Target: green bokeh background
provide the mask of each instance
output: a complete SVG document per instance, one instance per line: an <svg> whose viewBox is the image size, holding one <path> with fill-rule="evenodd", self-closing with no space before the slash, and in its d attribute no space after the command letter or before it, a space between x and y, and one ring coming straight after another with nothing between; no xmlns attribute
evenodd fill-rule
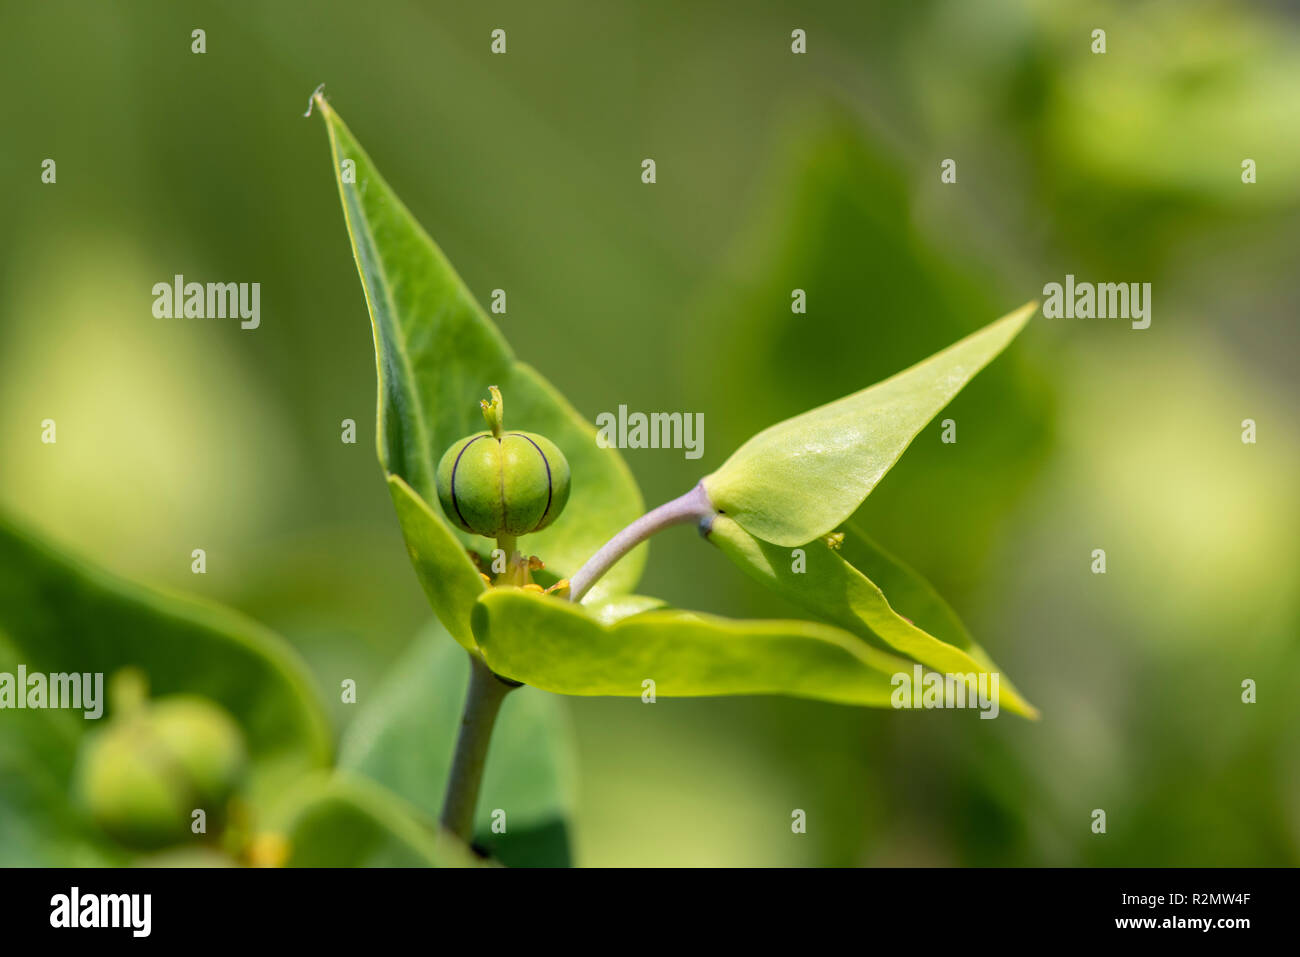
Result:
<svg viewBox="0 0 1300 957"><path fill-rule="evenodd" d="M576 858L583 864L808 864L1153 865L1300 864L1300 742L1296 368L1300 186L1300 19L1282 3L844 2L796 12L780 3L131 3L48 2L0 7L0 184L0 503L51 538L131 577L202 593L246 611L289 637L328 689L351 676L364 697L428 617L374 455L375 359L320 122L300 117L317 83L481 299L506 288L505 335L590 418L615 409L704 412L705 457L652 449L625 453L650 503L681 493L758 428L888 376L1063 280L1152 282L1152 324L1041 318L944 413L958 422L958 444L942 445L936 421L869 499L862 514L881 542L929 576L1044 717L980 721L968 712L893 713L774 698L691 701L571 700L580 745ZM642 589L679 605L745 617L793 614L681 528L655 539ZM261 282L262 326L153 318L151 286L178 273L200 281ZM207 549L208 575L190 574L190 551ZM508 54L489 54L489 32L507 30ZM791 289L807 290L808 314L790 313ZM357 420L358 444L340 443L341 419ZM793 28L807 30L809 53L790 54ZM57 420L58 444L40 444L42 419ZM942 159L957 159L958 183L940 184ZM1092 549L1107 550L1108 574L1090 573ZM791 809L807 811L808 834L791 834ZM640 183L642 158L656 159L658 183ZM44 158L57 160L57 185L39 182ZM1258 444L1241 443L1242 419L1257 420ZM1244 678L1258 682L1258 704L1240 703ZM1094 28L1107 30L1107 54L1089 52ZM1243 158L1258 162L1258 183L1240 182ZM1094 807L1107 810L1107 835L1090 831ZM206 30L207 54L190 53L192 29Z"/></svg>

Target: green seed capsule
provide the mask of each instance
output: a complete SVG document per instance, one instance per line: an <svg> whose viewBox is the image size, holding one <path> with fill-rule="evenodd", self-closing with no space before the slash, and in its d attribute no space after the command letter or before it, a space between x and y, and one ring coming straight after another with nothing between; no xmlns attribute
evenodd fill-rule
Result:
<svg viewBox="0 0 1300 957"><path fill-rule="evenodd" d="M546 528L557 518L567 502L570 490L570 469L562 452L544 436L523 432L481 433L457 441L443 456L437 469L437 490L443 509L450 520L466 531L493 538L503 535L520 536Z"/></svg>
<svg viewBox="0 0 1300 957"><path fill-rule="evenodd" d="M247 760L242 733L235 722L223 709L203 698L179 694L144 704L112 721L85 741L78 768L76 791L98 825L126 845L149 850L193 839L191 828L193 810L204 809L209 834L221 828L226 803L241 779Z"/></svg>

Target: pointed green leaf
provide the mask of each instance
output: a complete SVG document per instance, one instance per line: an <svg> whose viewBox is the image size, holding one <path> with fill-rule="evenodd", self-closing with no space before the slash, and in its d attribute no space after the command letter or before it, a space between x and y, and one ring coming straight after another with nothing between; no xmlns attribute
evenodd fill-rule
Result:
<svg viewBox="0 0 1300 957"><path fill-rule="evenodd" d="M569 509L550 527L527 538L523 547L544 559L551 578L569 577L604 542L645 510L639 491L618 450L598 447L595 429L534 370L515 359L507 343L436 245L386 183L340 118L322 97L315 101L327 126L342 204L373 327L378 377L378 452L386 472L401 477L442 521L435 485L435 469L441 454L457 440L484 428L478 402L497 384L505 396L507 427L544 434L564 452L572 471L573 495ZM619 564L599 585L603 595L632 590L646 561L644 548ZM489 541L449 527L452 535L485 556L493 546ZM343 161L354 163L355 176L344 179Z"/></svg>
<svg viewBox="0 0 1300 957"><path fill-rule="evenodd" d="M749 575L827 621L865 638L875 640L941 674L998 673L999 706L1028 717L1037 717L1037 711L1023 699L983 650L976 645L954 612L916 572L893 559L851 523L839 551L818 540L802 546L798 572L790 549L756 539L726 515L714 518L708 539ZM889 599L877 581L890 588Z"/></svg>
<svg viewBox="0 0 1300 957"><path fill-rule="evenodd" d="M452 528L433 511L438 505L431 506L417 495L401 477L391 474L387 481L404 535L409 557L434 611L455 640L468 650L476 649L469 618L475 601L486 586L464 547L452 533Z"/></svg>
<svg viewBox="0 0 1300 957"><path fill-rule="evenodd" d="M331 733L310 678L295 652L275 634L233 611L199 599L176 596L130 583L41 543L0 516L0 671L13 672L20 663L31 673L104 673L105 679L129 664L145 671L153 697L187 692L211 699L228 711L241 726L251 761L247 798L255 806L262 806L291 781L311 769L327 766L331 752ZM45 756L44 768L56 776L53 786L68 791L75 750L82 736L100 723L63 710L55 715L64 742L57 752Z"/></svg>
<svg viewBox="0 0 1300 957"><path fill-rule="evenodd" d="M286 797L278 810L274 830L288 842L288 857L283 866L294 867L473 867L481 863L469 849L397 797L367 780L336 774L305 779Z"/></svg>
<svg viewBox="0 0 1300 957"><path fill-rule="evenodd" d="M559 599L511 588L494 588L481 595L474 613L475 635L487 663L497 673L542 689L572 695L642 696L646 680L653 680L656 695L667 697L777 694L799 696L855 705L890 706L891 676L908 670L911 664L872 647L839 628L803 621L739 621L678 610L650 610L604 626L582 607Z"/></svg>
<svg viewBox="0 0 1300 957"><path fill-rule="evenodd" d="M469 657L435 625L429 626L397 664L346 731L340 746L339 766L372 779L435 819L439 814L460 723L469 672ZM506 697L494 729L478 805L475 843L509 866L565 866L572 862L568 836L574 803L575 745L563 701L534 687L516 689ZM505 812L506 833L492 833L492 814L497 808Z"/></svg>
<svg viewBox="0 0 1300 957"><path fill-rule="evenodd" d="M885 381L767 428L742 445L720 468L703 480L713 504L758 539L788 547L804 544L830 532L848 519L925 425L959 392L964 385L1011 342L1038 306L1032 302Z"/></svg>

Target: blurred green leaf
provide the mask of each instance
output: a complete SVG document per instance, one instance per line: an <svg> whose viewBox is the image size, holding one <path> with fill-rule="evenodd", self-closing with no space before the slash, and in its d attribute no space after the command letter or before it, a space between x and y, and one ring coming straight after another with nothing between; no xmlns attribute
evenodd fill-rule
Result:
<svg viewBox="0 0 1300 957"><path fill-rule="evenodd" d="M963 386L1010 343L1036 310L1037 303L1030 303L885 381L772 426L745 442L720 468L703 480L713 504L753 535L765 541L791 548L827 534L848 519L925 425L951 400Z"/></svg>
<svg viewBox="0 0 1300 957"><path fill-rule="evenodd" d="M469 672L469 656L434 625L421 635L349 727L340 746L339 766L373 779L422 810L432 821L439 814L461 718ZM576 765L572 732L563 703L556 696L524 686L506 696L495 727L478 803L475 843L501 862L513 866L567 866L572 860L568 841ZM494 834L491 829L493 810L505 811L506 833Z"/></svg>
<svg viewBox="0 0 1300 957"><path fill-rule="evenodd" d="M540 556L556 577L569 577L602 543L644 511L639 489L617 450L598 447L594 427L533 369L518 361L438 247L384 181L341 119L323 98L316 100L327 127L341 199L373 326L379 387L378 414L379 460L387 472L402 478L441 517L435 482L436 465L443 452L456 441L484 428L478 402L497 384L505 396L510 428L543 434L560 448L571 465L575 505L550 527L528 538L528 550ZM646 558L641 548L601 583L603 594L632 590ZM458 540L484 554L487 540L451 528ZM343 175L344 162L355 164L354 183Z"/></svg>
<svg viewBox="0 0 1300 957"><path fill-rule="evenodd" d="M265 806L284 786L308 770L327 766L331 754L330 734L321 706L299 659L276 635L234 612L197 599L173 596L125 581L41 543L0 516L0 670L12 672L22 663L30 673L104 673L105 681L122 667L135 666L146 672L154 696L189 693L212 699L234 716L245 736L251 761L247 798L254 807ZM14 756L12 740L7 740L0 764L13 766L24 786L0 789L0 802L27 808L20 820L43 820L72 835L81 829L79 813L62 805L69 798L76 750L83 736L102 722L82 718L82 711L11 712L24 718L34 738L23 740ZM37 797L53 803L47 812L26 818Z"/></svg>
<svg viewBox="0 0 1300 957"><path fill-rule="evenodd" d="M128 856L92 824L89 818L72 799L71 786L78 738L85 723L80 712L29 709L4 712L4 732L0 739L0 867L59 866L110 866L125 863ZM0 628L0 670L12 671L12 662L25 661Z"/></svg>
<svg viewBox="0 0 1300 957"><path fill-rule="evenodd" d="M1116 43L1107 54L1110 69L1097 71L1092 53L1073 42L1077 21L1069 12L1053 10L1048 16L1059 72L1044 93L1040 119L1049 174L1080 185L1111 215L1133 216L1119 200L1141 203L1151 197L1222 203L1236 209L1293 207L1300 181L1300 127L1282 118L1295 115L1295 91L1300 83L1300 46L1295 32L1227 6L1200 4L1191 18L1182 9L1153 7L1123 24L1124 43ZM1241 189L1240 163L1248 155L1271 170L1270 193ZM1158 48L1159 57L1145 54Z"/></svg>
<svg viewBox="0 0 1300 957"><path fill-rule="evenodd" d="M892 675L909 669L911 664L870 646L838 628L804 621L738 621L677 610L650 610L606 627L581 607L559 599L511 588L496 588L481 595L474 613L475 634L487 664L497 673L543 689L571 695L642 696L646 679L655 681L655 694L667 697L784 694L858 705L889 706Z"/></svg>
<svg viewBox="0 0 1300 957"><path fill-rule="evenodd" d="M228 868L240 866L238 861L227 853L214 848L202 847L181 847L141 856L132 861L132 866L143 868Z"/></svg>
<svg viewBox="0 0 1300 957"><path fill-rule="evenodd" d="M758 540L726 516L720 515L713 520L708 539L750 576L826 620L866 638L875 639L935 671L946 674L997 673L1000 705L1023 716L1036 717L1038 712L1025 701L971 637L955 613L921 576L880 549L866 534L850 522L844 542L836 551L820 540L809 543L803 550L801 570L795 571L790 549ZM881 587L889 588L889 599Z"/></svg>
<svg viewBox="0 0 1300 957"><path fill-rule="evenodd" d="M288 841L288 856L284 867L466 867L481 864L469 849L422 818L418 811L372 782L337 774L328 777L308 779L297 787L280 811L279 831Z"/></svg>

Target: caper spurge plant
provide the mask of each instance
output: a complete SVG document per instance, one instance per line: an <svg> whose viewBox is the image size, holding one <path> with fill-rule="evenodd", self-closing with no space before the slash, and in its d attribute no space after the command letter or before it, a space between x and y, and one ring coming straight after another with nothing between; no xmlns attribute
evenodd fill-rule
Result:
<svg viewBox="0 0 1300 957"><path fill-rule="evenodd" d="M997 676L997 668L949 608L920 577L876 546L853 518L863 501L925 425L1026 326L1037 305L1030 303L885 381L757 433L683 496L648 512L619 451L597 444L595 430L549 383L516 356L431 239L388 186L337 114L319 93L314 99L328 130L338 187L373 326L378 376L378 452L415 570L436 615L472 658L470 691L443 811L443 824L467 840L496 708L511 688L524 684L568 695L641 696L648 680L662 696L787 694L857 705L889 707L898 676L916 667L942 675ZM820 619L741 621L668 608L661 600L635 594L648 536L676 524L692 524L732 563ZM999 706L1031 718L1034 710L1007 680L990 681ZM475 402L490 394L482 404L491 431L474 431ZM503 395L513 424L528 432L504 431ZM886 592L906 596L896 610Z"/></svg>

